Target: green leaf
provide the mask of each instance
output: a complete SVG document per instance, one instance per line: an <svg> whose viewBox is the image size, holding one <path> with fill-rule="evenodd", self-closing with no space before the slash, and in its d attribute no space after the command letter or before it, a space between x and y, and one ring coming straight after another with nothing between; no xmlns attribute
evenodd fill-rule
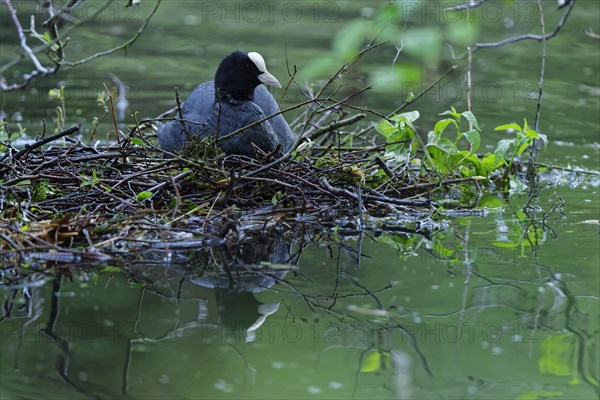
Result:
<svg viewBox="0 0 600 400"><path fill-rule="evenodd" d="M278 191L272 196L271 203L275 206L280 202L283 197L284 196L282 192Z"/></svg>
<svg viewBox="0 0 600 400"><path fill-rule="evenodd" d="M480 175L488 177L498 166L496 164L496 155L494 154L488 154L482 158L480 164ZM501 159L502 163L504 163L504 159Z"/></svg>
<svg viewBox="0 0 600 400"><path fill-rule="evenodd" d="M64 90L61 88L57 88L49 90L48 94L51 100L64 100Z"/></svg>
<svg viewBox="0 0 600 400"><path fill-rule="evenodd" d="M381 134L387 139L388 139L396 132L398 132L398 126L394 125L387 120L383 120L377 124L375 128Z"/></svg>
<svg viewBox="0 0 600 400"><path fill-rule="evenodd" d="M520 156L521 156L524 151L530 146L532 142L528 141L526 141L519 146L517 154Z"/></svg>
<svg viewBox="0 0 600 400"><path fill-rule="evenodd" d="M450 123L453 123L456 127L457 125L454 119L447 118L445 119L440 120L435 124L434 128L434 132L438 134L439 135L443 132Z"/></svg>
<svg viewBox="0 0 600 400"><path fill-rule="evenodd" d="M503 161L505 158L505 156L510 147L514 142L514 139L504 139L499 141L496 148L494 153L495 153L496 160L502 159Z"/></svg>
<svg viewBox="0 0 600 400"><path fill-rule="evenodd" d="M538 132L534 131L536 130L528 129L529 130L525 131L525 135L526 137L535 139L539 138Z"/></svg>
<svg viewBox="0 0 600 400"><path fill-rule="evenodd" d="M393 118L398 118L397 121L402 120L404 120L411 123L417 120L420 116L420 115L419 111L414 110L416 111L412 111L404 113L403 113Z"/></svg>
<svg viewBox="0 0 600 400"><path fill-rule="evenodd" d="M529 242L532 243L536 243L536 238L543 237L544 233L543 229L538 227L539 228L532 229L528 229L527 232L526 236Z"/></svg>
<svg viewBox="0 0 600 400"><path fill-rule="evenodd" d="M538 132L538 137L543 141L544 145L544 149L546 148L548 141L547 135L539 133Z"/></svg>
<svg viewBox="0 0 600 400"><path fill-rule="evenodd" d="M476 130L480 131L480 129L477 121L475 116L474 115L471 111L467 111L461 114L463 115L461 116L465 117Z"/></svg>
<svg viewBox="0 0 600 400"><path fill-rule="evenodd" d="M132 137L133 138L130 138L132 144L140 146L143 146L144 144L144 143L141 139Z"/></svg>
<svg viewBox="0 0 600 400"><path fill-rule="evenodd" d="M493 244L492 245L499 248L508 248L510 249L515 248L519 246L519 243L515 242L503 242L495 241L491 243Z"/></svg>
<svg viewBox="0 0 600 400"><path fill-rule="evenodd" d="M439 115L443 116L444 115L451 115L457 121L460 119L461 115L460 113L457 113L455 108L453 107L451 107L451 109L439 114Z"/></svg>
<svg viewBox="0 0 600 400"><path fill-rule="evenodd" d="M376 125L376 130L386 138L388 142L392 142L407 139L411 139L414 135L415 129L412 123L418 119L420 115L418 111L413 111L393 116L387 120L383 120ZM391 123L390 120L396 122L396 124Z"/></svg>
<svg viewBox="0 0 600 400"><path fill-rule="evenodd" d="M473 129L463 134L471 146L470 151L474 153L478 150L480 146L481 140L479 132L475 129Z"/></svg>
<svg viewBox="0 0 600 400"><path fill-rule="evenodd" d="M495 131L514 130L518 132L522 132L522 128L517 124L513 123L509 124L503 125L497 127L494 129Z"/></svg>
<svg viewBox="0 0 600 400"><path fill-rule="evenodd" d="M460 172L465 176L474 176L478 175L481 168L481 162L479 158L474 154L468 151L462 151L458 154L463 157L457 161L457 166L460 165Z"/></svg>
<svg viewBox="0 0 600 400"><path fill-rule="evenodd" d="M398 144L390 145L386 146L386 150L385 157L387 159L391 159L392 163L400 164L406 162L410 158L412 146L408 143L400 143Z"/></svg>
<svg viewBox="0 0 600 400"><path fill-rule="evenodd" d="M143 191L139 193L138 193L136 197L137 201L142 202L152 197L153 193L149 191Z"/></svg>
<svg viewBox="0 0 600 400"><path fill-rule="evenodd" d="M458 147L457 147L455 142L446 137L441 137L438 141L438 146L444 150L446 152L451 154L455 154L459 152Z"/></svg>
<svg viewBox="0 0 600 400"><path fill-rule="evenodd" d="M572 374L571 367L571 358L575 349L573 335L569 333L567 333L554 336L547 336L541 344L542 355L539 360L539 369L542 374L551 374L557 376L569 376Z"/></svg>
<svg viewBox="0 0 600 400"><path fill-rule="evenodd" d="M437 242L435 243L434 244L434 252L439 255L447 259L451 259L455 258L456 253L459 249L456 247L451 248L443 246L441 243Z"/></svg>
<svg viewBox="0 0 600 400"><path fill-rule="evenodd" d="M492 209L499 209L505 205L505 201L495 196L491 195L484 195L479 203L479 207L486 207Z"/></svg>
<svg viewBox="0 0 600 400"><path fill-rule="evenodd" d="M99 178L97 177L97 173L98 172L94 171L92 173L92 177L90 178L91 177L82 176L83 181L80 185L80 189L86 186L90 186L95 187L98 182L99 182Z"/></svg>
<svg viewBox="0 0 600 400"><path fill-rule="evenodd" d="M381 356L378 351L374 351L364 357L362 365L360 371L368 373L380 371L381 361Z"/></svg>
<svg viewBox="0 0 600 400"><path fill-rule="evenodd" d="M448 149L449 146L443 146L432 144L428 144L426 148L437 170L442 173L447 173L453 170L458 162L463 158L455 148ZM449 144L453 146L453 142Z"/></svg>

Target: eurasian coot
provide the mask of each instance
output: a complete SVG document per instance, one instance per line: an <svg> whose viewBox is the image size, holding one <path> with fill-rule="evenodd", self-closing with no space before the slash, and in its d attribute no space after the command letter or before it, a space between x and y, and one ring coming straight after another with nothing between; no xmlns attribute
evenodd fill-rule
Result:
<svg viewBox="0 0 600 400"><path fill-rule="evenodd" d="M210 135L224 136L279 111L279 108L274 98L262 84L281 87L277 79L267 71L264 59L259 53L235 51L222 60L216 72L215 80L206 82L197 87L181 107L187 131L183 129L181 121L175 120L160 126L158 130L158 137L161 148L168 151L180 151L189 139L201 140ZM256 152L253 144L266 153L273 152L280 143L282 152L286 152L293 146L296 137L281 114L218 143L226 154L237 154L255 158Z"/></svg>

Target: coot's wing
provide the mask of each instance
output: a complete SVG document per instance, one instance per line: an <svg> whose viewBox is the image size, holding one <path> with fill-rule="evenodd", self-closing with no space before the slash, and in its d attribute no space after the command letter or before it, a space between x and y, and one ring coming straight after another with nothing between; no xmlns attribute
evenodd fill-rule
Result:
<svg viewBox="0 0 600 400"><path fill-rule="evenodd" d="M183 128L181 121L177 120L171 121L165 124L159 125L157 133L159 144L161 149L172 152L182 150L188 139L188 133L190 137L195 136L199 141L211 133L212 130L210 129L207 115L200 115L184 114L184 117L187 133Z"/></svg>
<svg viewBox="0 0 600 400"><path fill-rule="evenodd" d="M270 123L280 143L281 143L283 152L288 151L293 145L296 139L295 135L282 115L280 114L268 120ZM265 86L260 85L255 89L254 96L254 101L263 111L266 116L272 115L280 110L275 98L271 95Z"/></svg>
<svg viewBox="0 0 600 400"><path fill-rule="evenodd" d="M259 85L254 91L254 102L241 102L233 104L228 102L223 102L220 108L215 103L215 90L213 81L208 81L198 86L181 106L184 119L195 123L185 122L190 134L199 134L201 139L216 132L218 125L221 137L279 111L279 106L274 98L263 85ZM227 154L240 154L254 157L253 143L266 152L272 152L279 142L282 146L282 151L287 152L297 139L282 115L277 115L266 122L251 128L229 140L224 141L221 146ZM181 149L188 139L180 121L171 121L158 127L158 137L161 148L168 151L176 151Z"/></svg>
<svg viewBox="0 0 600 400"><path fill-rule="evenodd" d="M160 148L164 150L172 152L181 149L185 143L186 139L185 134L182 129L181 123L178 121L170 121L164 124L159 124L157 132Z"/></svg>
<svg viewBox="0 0 600 400"><path fill-rule="evenodd" d="M193 122L194 123L186 122L187 131L191 134L199 134L201 139L209 134L207 122L209 116L213 109L215 100L214 81L208 81L198 86L181 106L184 120ZM177 151L184 147L187 140L187 134L184 130L180 121L171 121L167 123L159 126L157 134L160 146L163 150L172 151Z"/></svg>
<svg viewBox="0 0 600 400"><path fill-rule="evenodd" d="M207 81L198 86L182 104L182 112L185 116L186 114L197 115L207 115L212 112L215 101L215 94L214 81Z"/></svg>
<svg viewBox="0 0 600 400"><path fill-rule="evenodd" d="M232 103L225 101L219 106L215 105L210 117L208 125L219 129L219 136L222 137L262 119L265 118L265 114L261 108L252 101L248 101ZM266 153L272 152L278 143L276 136L269 122L265 121L246 130L220 143L221 147L225 153L244 155L253 158L255 157L255 152L252 144L257 146ZM216 129L211 133L215 133Z"/></svg>

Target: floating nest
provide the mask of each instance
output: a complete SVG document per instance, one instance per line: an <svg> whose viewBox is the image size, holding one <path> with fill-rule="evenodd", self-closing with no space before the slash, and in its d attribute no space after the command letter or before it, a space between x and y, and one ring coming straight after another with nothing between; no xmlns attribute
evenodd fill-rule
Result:
<svg viewBox="0 0 600 400"><path fill-rule="evenodd" d="M52 136L40 139L18 151L5 142L4 154L0 156L0 243L2 257L15 255L53 261L101 261L124 249L177 249L219 244L229 241L241 241L252 232L292 232L300 224L312 226L316 229L334 228L339 232L416 232L426 236L444 227L444 219L449 216L481 214L470 206L440 209L437 200L459 195L467 185L478 191L477 179L449 177L441 179L432 173L429 178L411 163L394 165L386 158L385 145L347 148L331 145L327 146L306 142L281 158L266 154L257 154L257 159L221 154L213 142L207 142L178 154L163 152L141 134L131 135L110 146L93 146L69 137L79 129L71 128Z"/></svg>

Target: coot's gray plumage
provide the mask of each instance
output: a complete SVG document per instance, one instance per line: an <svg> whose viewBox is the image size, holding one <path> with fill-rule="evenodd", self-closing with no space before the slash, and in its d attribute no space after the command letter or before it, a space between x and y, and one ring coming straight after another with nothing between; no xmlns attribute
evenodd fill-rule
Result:
<svg viewBox="0 0 600 400"><path fill-rule="evenodd" d="M182 105L182 112L188 132L198 140L217 134L222 137L279 111L279 108L274 98L262 84L281 87L276 78L267 71L264 60L260 54L254 52L248 53L236 51L224 58L217 69L215 80L206 82L197 87ZM226 154L237 154L252 157L256 156L253 144L266 153L271 153L280 143L282 152L288 151L294 144L296 137L281 114L248 129L243 132L221 142L220 146ZM161 148L168 151L176 151L181 150L189 138L180 121L175 120L159 126L158 137Z"/></svg>

